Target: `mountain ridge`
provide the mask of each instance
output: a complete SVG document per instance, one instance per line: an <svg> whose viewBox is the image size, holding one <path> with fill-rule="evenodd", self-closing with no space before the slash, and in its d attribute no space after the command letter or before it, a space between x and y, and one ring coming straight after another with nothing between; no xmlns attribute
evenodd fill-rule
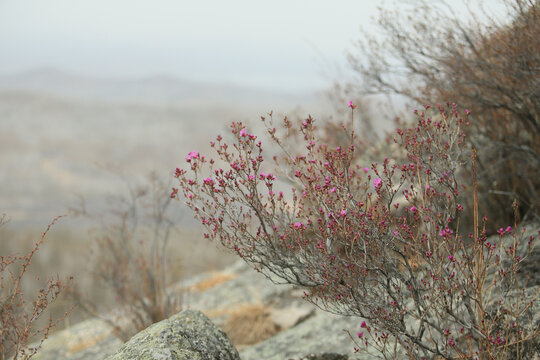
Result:
<svg viewBox="0 0 540 360"><path fill-rule="evenodd" d="M139 103L163 105L169 105L195 101L219 103L235 103L258 104L269 101L275 104L294 105L313 101L314 94L307 94L284 93L258 88L252 88L231 83L212 83L189 80L166 74L136 78L111 78L80 75L53 68L40 68L9 75L0 75L0 90L41 93L74 99L79 99L128 103Z"/></svg>

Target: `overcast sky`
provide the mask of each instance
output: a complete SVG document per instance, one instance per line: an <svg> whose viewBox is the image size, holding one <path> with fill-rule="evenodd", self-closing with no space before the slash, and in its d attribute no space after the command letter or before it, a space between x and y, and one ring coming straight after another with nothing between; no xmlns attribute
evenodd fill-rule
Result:
<svg viewBox="0 0 540 360"><path fill-rule="evenodd" d="M336 76L335 66L344 66L346 52L361 35L360 27L371 30L381 1L371 0L274 0L268 1L244 0L0 0L0 74L14 74L38 68L49 67L84 75L124 78L136 78L159 75L170 75L193 80L234 83L277 90L302 91L323 88Z"/></svg>
<svg viewBox="0 0 540 360"><path fill-rule="evenodd" d="M255 1L251 0L217 0L205 1L163 0L0 0L0 74L11 74L41 67L53 67L81 74L120 77L139 77L168 74L195 80L236 83L278 89L301 90L324 86L329 81L323 77L333 70L333 64L344 64L344 53L358 37L361 24L367 24L376 13L376 2L367 0L304 1L290 0Z"/></svg>

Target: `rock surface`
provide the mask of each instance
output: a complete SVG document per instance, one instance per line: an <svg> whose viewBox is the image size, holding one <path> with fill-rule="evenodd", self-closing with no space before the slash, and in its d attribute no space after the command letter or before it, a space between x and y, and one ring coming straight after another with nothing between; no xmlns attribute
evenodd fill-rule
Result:
<svg viewBox="0 0 540 360"><path fill-rule="evenodd" d="M354 353L354 343L346 332L347 330L355 337L362 319L336 316L320 311L302 299L302 290L290 285L275 285L243 262L239 262L223 271L202 274L187 280L170 291L179 291L180 286L184 290L183 308L197 311L185 311L180 314L199 314L192 319L203 322L205 327L210 326L208 319L198 311L203 312L215 324L227 333L227 355L223 359L238 359L230 342L230 338L239 351L243 360L263 359L268 360L352 360L377 358L378 352L371 348L366 352ZM151 359L183 359L171 350L174 346L192 346L189 342L175 342L166 336L167 332L158 328L175 322L179 314L157 324L138 334L124 346L114 336L109 328L97 319L91 319L54 334L45 343L42 349L34 358L39 360L72 359L102 360L122 347L125 357L120 357L120 352L109 359L139 358L144 360L142 348L146 346ZM538 290L540 245L538 245L521 269L529 276L527 293L534 298L532 307L526 315L531 317L535 325L540 324L540 297L534 294ZM534 224L525 235L535 234L540 226ZM212 357L194 357L194 359L221 359L219 354ZM540 340L536 339L531 346L540 349ZM216 333L225 334L211 325ZM155 348L157 352L152 353L149 349Z"/></svg>
<svg viewBox="0 0 540 360"><path fill-rule="evenodd" d="M315 359L349 359L366 360L375 358L373 348L371 354L365 353L354 353L354 344L346 331L349 331L354 336L360 328L361 319L350 317L337 316L318 310L316 315L293 327L257 345L247 348L241 352L241 360L280 360L287 359L292 360Z"/></svg>
<svg viewBox="0 0 540 360"><path fill-rule="evenodd" d="M55 333L45 342L40 350L32 359L37 360L52 360L59 359L82 360L100 360L113 353L122 345L121 341L113 335L111 329L102 321L98 319L90 319L72 326L64 330Z"/></svg>
<svg viewBox="0 0 540 360"><path fill-rule="evenodd" d="M225 333L218 328L201 312L189 310L185 310L168 319L162 321L151 326L137 334L125 344L113 355L106 359L110 360L146 359L173 360L239 360L239 354Z"/></svg>
<svg viewBox="0 0 540 360"><path fill-rule="evenodd" d="M350 358L346 355L333 353L324 353L320 354L311 354L301 359L302 360L347 360Z"/></svg>
<svg viewBox="0 0 540 360"><path fill-rule="evenodd" d="M295 289L290 285L282 285L278 286L273 284L262 275L256 272L242 261L227 269L201 280L198 285L211 283L211 279L222 278L228 279L214 286L204 286L202 291L197 291L197 286L192 287L192 290L187 292L183 302L184 307L203 311L209 315L216 324L220 325L226 321L229 310L252 304L267 304L282 300L287 297ZM289 304L281 304L285 307Z"/></svg>
<svg viewBox="0 0 540 360"><path fill-rule="evenodd" d="M250 336L236 336L234 340L237 348L241 349L256 342L244 342L247 338L263 340L279 331L283 330L295 325L300 321L312 315L314 311L313 307L301 299L301 292L289 285L276 286L246 264L241 261L221 271L204 273L188 279L171 290L176 291L184 287L183 308L201 311L222 329L238 328L239 323L230 322L232 318L243 319L238 314L250 315L253 309L264 311L264 316L256 319L264 320L264 324L243 323ZM40 360L73 359L100 360L114 353L123 343L114 336L109 326L97 319L89 319L64 330L52 334L34 358ZM262 331L260 335L256 335L257 329L275 329L275 331ZM245 317L251 321L253 317Z"/></svg>

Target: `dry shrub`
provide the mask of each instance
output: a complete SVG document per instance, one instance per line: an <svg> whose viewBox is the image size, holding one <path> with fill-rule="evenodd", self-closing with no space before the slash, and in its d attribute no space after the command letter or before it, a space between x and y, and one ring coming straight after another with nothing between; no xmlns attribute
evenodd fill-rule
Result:
<svg viewBox="0 0 540 360"><path fill-rule="evenodd" d="M350 55L350 62L360 79L349 85L357 96L376 93L398 94L420 104L454 101L472 112L469 141L478 149L478 176L481 212L507 223L513 222L514 218L511 204L515 198L519 204L520 216L524 219L539 218L540 214L540 86L540 12L538 0L501 0L508 12L500 21L481 5L477 13L470 8L467 14L457 12L449 2L417 1L412 8L402 4L390 10L382 10L379 19L379 39L366 33L359 45L358 56Z"/></svg>
<svg viewBox="0 0 540 360"><path fill-rule="evenodd" d="M35 355L52 330L57 324L68 316L71 310L66 311L60 318L54 319L50 314L45 326L38 326L37 322L49 310L49 306L57 300L71 278L64 281L52 278L47 281L44 287L38 290L34 296L23 291L23 283L29 267L34 256L40 249L50 228L51 228L61 216L54 219L42 234L40 240L36 242L26 255L14 255L0 256L0 359L16 358L28 359ZM0 217L0 225L3 224L5 216ZM30 346L30 341L38 341Z"/></svg>
<svg viewBox="0 0 540 360"><path fill-rule="evenodd" d="M114 301L114 310L95 303L79 289L72 289L72 294L86 312L103 320L110 326L117 337L124 341L128 340L135 334L150 325L167 318L181 310L181 290L169 290L170 285L179 280L178 259L171 259L169 239L177 221L170 212L170 199L167 193L167 187L154 176L150 175L149 184L135 188L128 185L129 195L111 202L111 210L104 214L95 215L88 212L83 203L75 210L76 214L90 218L97 223L94 230L96 246L90 258L90 271L97 286L106 291L106 295Z"/></svg>

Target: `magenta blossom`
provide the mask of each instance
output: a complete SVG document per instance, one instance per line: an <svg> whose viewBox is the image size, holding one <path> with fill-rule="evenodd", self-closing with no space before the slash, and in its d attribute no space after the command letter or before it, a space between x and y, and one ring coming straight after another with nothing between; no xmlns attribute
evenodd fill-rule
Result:
<svg viewBox="0 0 540 360"><path fill-rule="evenodd" d="M211 186L213 186L214 182L212 178L209 177L203 180L204 184Z"/></svg>
<svg viewBox="0 0 540 360"><path fill-rule="evenodd" d="M382 185L382 179L378 178L375 178L373 181L373 185L375 189L379 189Z"/></svg>
<svg viewBox="0 0 540 360"><path fill-rule="evenodd" d="M199 153L196 151L191 151L191 153L190 151L186 157L186 161L188 162L191 162L191 159L197 159L199 157Z"/></svg>
<svg viewBox="0 0 540 360"><path fill-rule="evenodd" d="M356 107L357 106L353 104L352 100L348 102L348 107L354 110Z"/></svg>

